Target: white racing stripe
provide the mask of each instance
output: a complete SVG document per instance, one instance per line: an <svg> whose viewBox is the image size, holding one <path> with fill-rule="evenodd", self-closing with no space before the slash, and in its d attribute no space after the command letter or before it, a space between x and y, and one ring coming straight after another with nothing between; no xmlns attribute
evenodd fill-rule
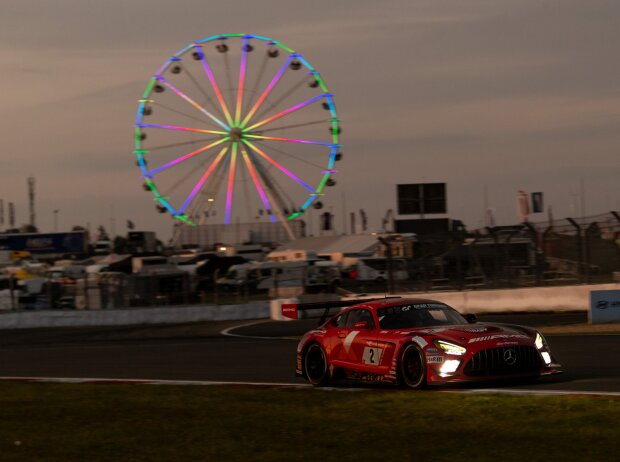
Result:
<svg viewBox="0 0 620 462"><path fill-rule="evenodd" d="M232 326L221 331L219 333L224 336L243 338L276 340L279 339L289 339L289 338L278 336L277 337L248 335L236 334L231 331L242 328L260 324L272 321L270 320L262 320L260 321L255 321L239 325Z"/></svg>

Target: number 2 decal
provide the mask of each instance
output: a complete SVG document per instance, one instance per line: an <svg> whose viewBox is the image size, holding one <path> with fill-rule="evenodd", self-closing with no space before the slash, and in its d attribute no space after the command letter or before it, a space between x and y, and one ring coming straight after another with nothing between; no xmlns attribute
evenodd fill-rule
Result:
<svg viewBox="0 0 620 462"><path fill-rule="evenodd" d="M365 347L364 350L362 360L363 364L378 365L380 362L383 350L382 348Z"/></svg>

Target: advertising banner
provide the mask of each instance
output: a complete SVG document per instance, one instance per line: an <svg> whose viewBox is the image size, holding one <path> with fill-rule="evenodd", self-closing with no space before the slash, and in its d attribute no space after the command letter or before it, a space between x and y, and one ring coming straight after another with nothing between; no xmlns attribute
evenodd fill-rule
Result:
<svg viewBox="0 0 620 462"><path fill-rule="evenodd" d="M0 234L0 250L19 251L26 251L33 255L68 254L84 255L88 251L88 241L85 231L76 231L72 232L42 233Z"/></svg>
<svg viewBox="0 0 620 462"><path fill-rule="evenodd" d="M620 290L602 290L598 291L591 291L591 300L589 316L589 321L593 323L614 322L612 321L620 322Z"/></svg>

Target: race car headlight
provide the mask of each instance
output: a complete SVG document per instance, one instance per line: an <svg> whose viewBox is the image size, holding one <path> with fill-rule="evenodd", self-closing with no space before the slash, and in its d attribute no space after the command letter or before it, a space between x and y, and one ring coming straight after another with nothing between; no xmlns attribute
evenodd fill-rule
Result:
<svg viewBox="0 0 620 462"><path fill-rule="evenodd" d="M464 347L442 340L435 340L435 345L446 353L453 355L464 355L468 351Z"/></svg>
<svg viewBox="0 0 620 462"><path fill-rule="evenodd" d="M440 375L445 376L452 374L457 370L460 364L460 360L446 360L442 366L440 370Z"/></svg>
<svg viewBox="0 0 620 462"><path fill-rule="evenodd" d="M551 358L550 354L547 352L541 352L541 355L546 365L550 365L552 361Z"/></svg>
<svg viewBox="0 0 620 462"><path fill-rule="evenodd" d="M545 344L544 338L543 338L541 334L537 332L536 334L535 343L536 348L540 350L544 348Z"/></svg>

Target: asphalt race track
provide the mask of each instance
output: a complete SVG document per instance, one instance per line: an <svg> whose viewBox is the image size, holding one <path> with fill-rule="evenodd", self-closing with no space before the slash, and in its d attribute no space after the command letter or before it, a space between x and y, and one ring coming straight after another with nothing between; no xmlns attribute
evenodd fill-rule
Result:
<svg viewBox="0 0 620 462"><path fill-rule="evenodd" d="M58 328L0 331L0 377L35 377L212 381L301 384L306 382L294 376L295 352L298 337L316 324L316 320L302 320L294 322L248 321L194 323L196 324L92 328ZM553 352L563 366L564 374L542 378L533 382L500 383L468 385L464 388L475 389L489 387L507 389L553 390L575 392L620 392L620 335L547 335L547 340ZM503 315L482 317L481 321L497 321L535 326L579 323L585 321L585 314L566 314L562 315Z"/></svg>

